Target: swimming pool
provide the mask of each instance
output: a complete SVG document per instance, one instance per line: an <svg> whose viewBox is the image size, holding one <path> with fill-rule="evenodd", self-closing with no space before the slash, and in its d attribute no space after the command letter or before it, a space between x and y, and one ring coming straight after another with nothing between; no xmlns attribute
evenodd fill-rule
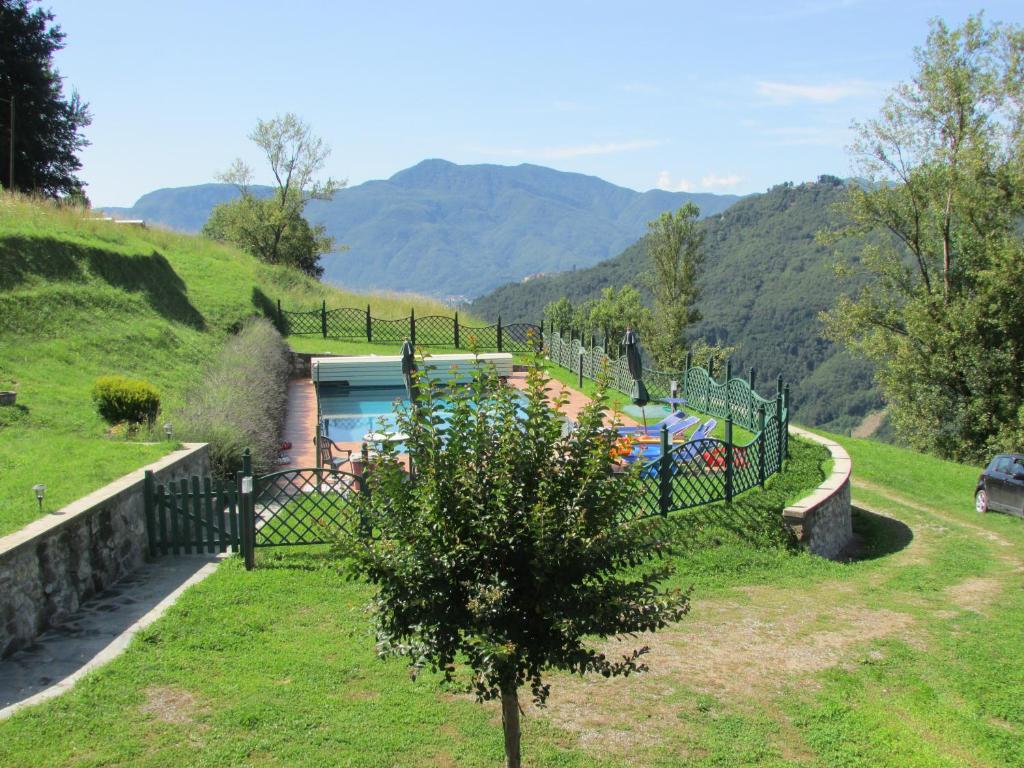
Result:
<svg viewBox="0 0 1024 768"><path fill-rule="evenodd" d="M396 405L408 408L409 400L406 388L374 387L370 388L324 388L319 395L325 435L335 442L362 442L366 434L372 432L396 432L394 409Z"/></svg>
<svg viewBox="0 0 1024 768"><path fill-rule="evenodd" d="M405 387L336 387L328 388L323 386L319 396L325 435L335 442L363 442L367 433L394 433L398 431L396 426L395 407L408 408L410 402ZM519 394L522 405L526 402L525 395Z"/></svg>

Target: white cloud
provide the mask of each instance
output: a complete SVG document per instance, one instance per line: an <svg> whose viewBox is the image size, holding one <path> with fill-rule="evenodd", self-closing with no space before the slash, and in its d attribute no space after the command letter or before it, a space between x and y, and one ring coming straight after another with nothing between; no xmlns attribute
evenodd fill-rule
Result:
<svg viewBox="0 0 1024 768"><path fill-rule="evenodd" d="M669 171L664 170L659 173L656 183L656 188L666 191L680 191L687 192L692 190L693 186L692 182L686 179L680 179L677 183L673 184Z"/></svg>
<svg viewBox="0 0 1024 768"><path fill-rule="evenodd" d="M552 106L556 111L569 112L575 112L582 111L585 109L584 105L578 102L569 100L555 100Z"/></svg>
<svg viewBox="0 0 1024 768"><path fill-rule="evenodd" d="M485 155L551 159L568 159L587 156L607 155L652 148L660 146L665 143L660 140L643 139L620 142L594 143L563 146L553 146L537 148L511 147L504 147L476 148L478 152Z"/></svg>
<svg viewBox="0 0 1024 768"><path fill-rule="evenodd" d="M848 80L837 82L817 84L797 83L787 83L772 81L759 81L756 86L758 94L778 104L790 104L801 101L820 103L834 103L850 97L869 95L881 91L881 85L861 80Z"/></svg>
<svg viewBox="0 0 1024 768"><path fill-rule="evenodd" d="M704 175L701 179L701 186L706 189L729 188L734 187L742 181L742 177L735 174L723 176L712 174Z"/></svg>
<svg viewBox="0 0 1024 768"><path fill-rule="evenodd" d="M640 82L631 82L620 85L619 89L625 92L639 94L652 95L661 93L661 88L653 84Z"/></svg>

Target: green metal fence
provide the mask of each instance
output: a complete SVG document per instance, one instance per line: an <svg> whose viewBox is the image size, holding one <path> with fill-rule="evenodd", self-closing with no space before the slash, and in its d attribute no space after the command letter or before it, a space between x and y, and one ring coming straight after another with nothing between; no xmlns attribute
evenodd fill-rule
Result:
<svg viewBox="0 0 1024 768"><path fill-rule="evenodd" d="M435 315L416 317L414 309L407 317L389 319L373 317L370 304L365 309L348 307L329 309L324 301L319 309L302 311L284 310L278 300L276 321L279 329L285 335L316 335L332 339L386 343L400 343L409 338L415 346L468 348L523 353L540 344L541 326L527 323L502 324L500 316L495 324L484 326L468 326L460 323L458 312L451 316Z"/></svg>
<svg viewBox="0 0 1024 768"><path fill-rule="evenodd" d="M643 379L653 400L663 399L675 394L686 399L687 409L724 420L725 439L708 438L677 444L669 442L667 431L663 429L658 457L647 463L640 472L639 486L633 507L623 512L624 519L633 519L672 512L719 501L731 501L733 497L765 482L781 470L788 451L789 391L779 376L774 398L763 397L753 389L755 375L752 370L746 379L732 376L731 367L727 364L723 382L715 380L712 366L696 367L688 356L685 369L676 373L644 368ZM633 382L624 356L613 356L592 341L587 347L582 340L551 330L543 336L545 351L551 361L576 374L581 382L606 377L611 388L624 394L630 394ZM754 435L746 444L734 444L733 433L736 424Z"/></svg>

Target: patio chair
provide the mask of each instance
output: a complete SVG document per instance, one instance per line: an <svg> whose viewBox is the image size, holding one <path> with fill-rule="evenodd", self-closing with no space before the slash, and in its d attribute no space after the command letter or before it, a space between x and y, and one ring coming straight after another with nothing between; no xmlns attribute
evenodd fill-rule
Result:
<svg viewBox="0 0 1024 768"><path fill-rule="evenodd" d="M341 448L333 441L325 436L320 436L319 445L318 467L325 467L334 470L338 470L340 466L351 461L352 451L348 449ZM313 442L316 443L315 437Z"/></svg>
<svg viewBox="0 0 1024 768"><path fill-rule="evenodd" d="M622 435L647 434L652 435L660 434L660 430L662 426L670 427L679 421L688 418L683 411L676 411L655 424L646 427L640 426L620 426L616 428L617 432ZM697 422L696 418L691 424Z"/></svg>

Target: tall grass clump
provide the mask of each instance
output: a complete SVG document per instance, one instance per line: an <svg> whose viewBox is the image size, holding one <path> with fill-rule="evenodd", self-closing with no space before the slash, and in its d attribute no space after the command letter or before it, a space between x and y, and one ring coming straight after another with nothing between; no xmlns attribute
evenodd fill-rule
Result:
<svg viewBox="0 0 1024 768"><path fill-rule="evenodd" d="M279 452L279 437L285 416L290 362L287 344L269 321L260 318L247 321L237 335L230 338L199 384L189 395L177 418L183 439L209 443L212 468L216 475L226 478L241 467L241 455L244 448L251 448L254 472L266 472L272 469Z"/></svg>

